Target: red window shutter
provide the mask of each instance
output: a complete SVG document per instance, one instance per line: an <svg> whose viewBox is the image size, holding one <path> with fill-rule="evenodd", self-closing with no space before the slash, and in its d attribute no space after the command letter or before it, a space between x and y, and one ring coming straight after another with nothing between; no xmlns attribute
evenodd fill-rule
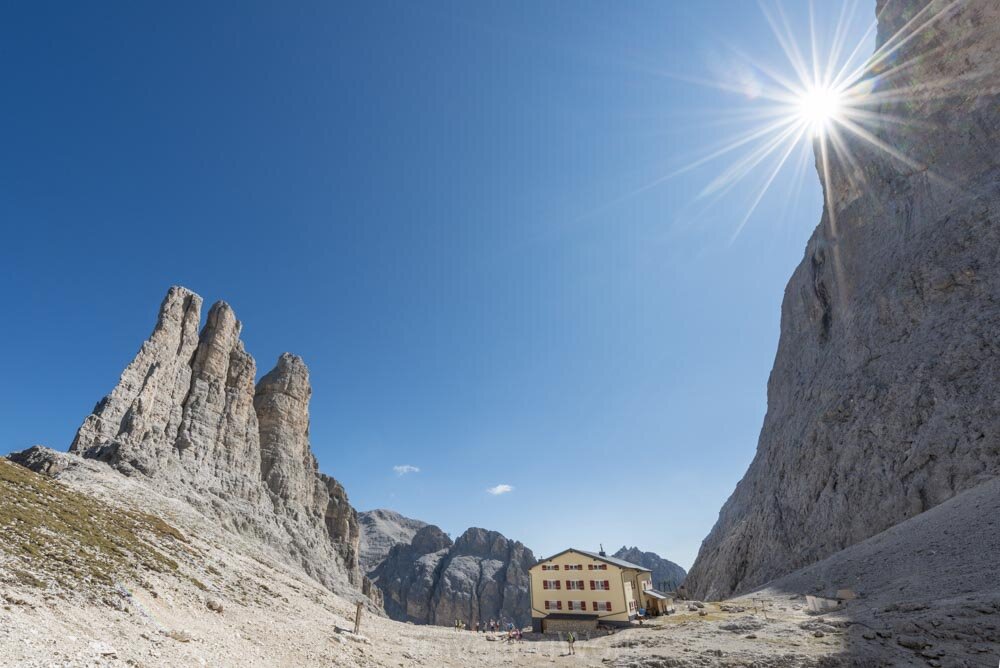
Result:
<svg viewBox="0 0 1000 668"><path fill-rule="evenodd" d="M549 589L549 581L545 580L544 582L543 580L543 589Z"/></svg>
<svg viewBox="0 0 1000 668"><path fill-rule="evenodd" d="M561 581L555 581L555 588L557 589L561 589Z"/></svg>
<svg viewBox="0 0 1000 668"><path fill-rule="evenodd" d="M603 581L604 584L603 585L604 589L607 590L609 589L609 581Z"/></svg>
<svg viewBox="0 0 1000 668"><path fill-rule="evenodd" d="M557 609L562 609L562 601L557 601Z"/></svg>
<svg viewBox="0 0 1000 668"><path fill-rule="evenodd" d="M545 608L547 611L550 607L550 601L546 600L545 603Z"/></svg>
<svg viewBox="0 0 1000 668"><path fill-rule="evenodd" d="M591 580L590 583L590 589L593 590L595 589L595 581Z"/></svg>

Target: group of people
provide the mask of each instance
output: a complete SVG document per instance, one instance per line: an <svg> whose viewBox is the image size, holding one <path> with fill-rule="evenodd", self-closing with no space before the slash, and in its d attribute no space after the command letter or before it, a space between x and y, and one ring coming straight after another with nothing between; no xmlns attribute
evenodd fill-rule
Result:
<svg viewBox="0 0 1000 668"><path fill-rule="evenodd" d="M504 623L500 620L491 619L487 622L481 622L477 621L472 624L472 631L478 633L501 633L506 632L508 641L520 641L522 632L520 628L516 628L512 622ZM458 631L469 629L469 627L463 620L455 619L454 628Z"/></svg>

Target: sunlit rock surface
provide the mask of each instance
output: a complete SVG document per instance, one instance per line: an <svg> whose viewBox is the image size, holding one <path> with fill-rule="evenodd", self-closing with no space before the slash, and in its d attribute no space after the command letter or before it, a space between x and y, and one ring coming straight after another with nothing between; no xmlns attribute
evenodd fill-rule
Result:
<svg viewBox="0 0 1000 668"><path fill-rule="evenodd" d="M341 593L364 592L377 603L379 595L364 578L358 562L360 530L356 514L339 482L319 472L309 441L309 403L312 392L307 367L301 358L285 353L255 387L256 364L239 339L243 327L225 301L212 306L199 336L201 297L184 288L173 287L162 302L156 326L111 393L101 401L80 428L69 450L74 454L101 461L167 495L186 500L195 507L218 518L225 527L265 543L325 585ZM49 464L41 460L33 468L43 471Z"/></svg>
<svg viewBox="0 0 1000 668"><path fill-rule="evenodd" d="M427 525L425 522L403 516L394 511L385 509L358 512L358 518L361 528L361 535L359 561L363 572L368 573L379 565L386 557L395 544L409 544L416 532Z"/></svg>
<svg viewBox="0 0 1000 668"><path fill-rule="evenodd" d="M768 386L768 409L753 462L703 544L685 585L694 597L714 599L747 590L866 539L1000 474L1000 105L1000 5L992 0L945 1L879 0L878 44L882 57L869 73L870 106L884 121L867 120L869 139L844 131L841 149L830 148L825 211L786 289L782 309L780 344ZM820 175L828 172L819 158Z"/></svg>

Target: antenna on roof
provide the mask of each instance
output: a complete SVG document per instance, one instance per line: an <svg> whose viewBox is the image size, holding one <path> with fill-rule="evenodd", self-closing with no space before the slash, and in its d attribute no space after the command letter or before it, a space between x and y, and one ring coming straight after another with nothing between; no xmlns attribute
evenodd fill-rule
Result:
<svg viewBox="0 0 1000 668"><path fill-rule="evenodd" d="M602 557L606 557L607 556L602 543L599 543L600 547L599 555Z"/></svg>

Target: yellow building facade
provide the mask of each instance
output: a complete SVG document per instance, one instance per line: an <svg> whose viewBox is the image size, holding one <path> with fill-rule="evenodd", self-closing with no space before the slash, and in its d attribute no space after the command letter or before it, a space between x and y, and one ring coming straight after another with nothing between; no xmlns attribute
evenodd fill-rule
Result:
<svg viewBox="0 0 1000 668"><path fill-rule="evenodd" d="M643 593L652 589L652 574L649 569L600 553L590 552L571 548L539 562L529 569L532 624L534 632L559 631L574 628L596 628L597 624L620 626L627 625L636 618L648 599Z"/></svg>

